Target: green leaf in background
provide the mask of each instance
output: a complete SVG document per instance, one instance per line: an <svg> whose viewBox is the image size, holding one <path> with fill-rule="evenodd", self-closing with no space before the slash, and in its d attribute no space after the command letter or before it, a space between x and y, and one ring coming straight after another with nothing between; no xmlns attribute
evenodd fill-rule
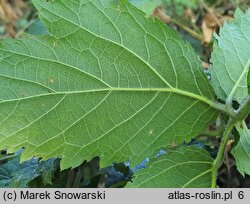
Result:
<svg viewBox="0 0 250 204"><path fill-rule="evenodd" d="M42 176L42 180L44 184L44 185L49 184L52 182L53 174L54 176L54 165L55 159L50 159L46 161L40 162L36 159L32 159L26 162L24 162L20 164L20 157L18 156L15 158L10 160L5 163L0 165L0 188L6 187L23 188L29 187L28 185L31 181L40 176ZM19 155L21 151L18 151L20 152L15 154Z"/></svg>
<svg viewBox="0 0 250 204"><path fill-rule="evenodd" d="M216 41L214 45L214 50L212 54L212 67L211 71L213 87L218 97L226 101L230 102L233 100L237 100L240 104L244 98L248 95L248 87L247 78L249 70L250 64L250 23L250 9L244 13L239 10L236 11L235 16L235 20L232 22L226 22L220 30L220 36L215 35Z"/></svg>
<svg viewBox="0 0 250 204"><path fill-rule="evenodd" d="M13 159L5 163L0 165L0 186L1 188L6 187L10 184L12 178L15 174L15 173L19 168L19 158L14 158L16 159ZM28 180L27 182L29 182Z"/></svg>
<svg viewBox="0 0 250 204"><path fill-rule="evenodd" d="M162 1L163 0L129 0L129 2L138 8L143 11L148 15L151 15L152 14L154 9L158 6L161 5Z"/></svg>
<svg viewBox="0 0 250 204"><path fill-rule="evenodd" d="M245 173L249 175L250 175L250 131L247 127L245 121L243 121L236 124L236 128L240 135L239 141L238 142L234 148L233 147L232 153L235 158L237 167L237 169L244 177Z"/></svg>
<svg viewBox="0 0 250 204"><path fill-rule="evenodd" d="M141 171L136 172L133 182L128 184L127 187L157 188L176 188L191 187L195 188L204 187L211 187L211 177L212 165L213 161L211 157L208 152L200 148L192 146L193 147L181 147L175 150L171 151L165 155L161 155L160 157L149 163L149 167Z"/></svg>
<svg viewBox="0 0 250 204"><path fill-rule="evenodd" d="M200 134L209 123L215 119L216 112L211 106L214 95L202 70L200 61L191 46L180 39L177 34L158 20L144 17L144 13L127 3L114 4L112 0L77 1L51 1L37 0L33 3L39 9L40 18L53 36L34 36L28 35L21 39L9 39L1 40L0 57L0 149L8 148L9 152L13 152L22 147L26 147L21 160L27 160L34 156L46 159L54 157L62 157L61 165L62 169L78 166L84 159L88 160L96 156L101 156L102 165L107 165L113 162L131 160L131 165L137 164L146 157L157 153L164 145L179 144Z"/></svg>

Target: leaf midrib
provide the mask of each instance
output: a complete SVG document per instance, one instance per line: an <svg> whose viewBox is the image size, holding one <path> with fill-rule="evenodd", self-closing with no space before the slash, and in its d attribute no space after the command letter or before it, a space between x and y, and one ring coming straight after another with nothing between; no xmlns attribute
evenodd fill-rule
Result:
<svg viewBox="0 0 250 204"><path fill-rule="evenodd" d="M102 92L153 92L170 93L174 93L192 98L207 104L208 105L212 107L217 108L212 100L209 99L203 96L189 92L174 88L128 88L118 87L120 88L110 87L112 88L93 89L77 91L66 91L62 92L50 93L35 95L14 99L0 101L0 104L6 103L8 102L24 100L33 98L47 96L56 95L60 95L79 94L83 93Z"/></svg>
<svg viewBox="0 0 250 204"><path fill-rule="evenodd" d="M214 102L207 98L201 95L196 94L191 92L186 91L170 86L170 88L126 88L119 87L117 88L112 87L101 79L93 75L78 68L68 64L62 63L64 62L49 59L45 59L33 56L28 55L21 53L17 53L13 51L1 49L0 47L0 50L11 53L24 56L41 60L46 61L50 61L54 63L58 63L72 68L86 75L95 79L102 83L106 86L110 88L109 89L108 91L122 90L135 91L147 91L145 90L153 91L166 92L179 93L179 94L191 97L206 103L211 106L215 105L214 104ZM95 92L99 90L101 91L104 90L108 90L106 89L100 89L96 90L91 90ZM74 93L72 92L56 92L65 94L70 93ZM89 92L89 90L83 90L85 91L80 91L78 92L82 92L86 91ZM24 81L26 81L23 79L19 79ZM41 84L37 82L36 82L36 84ZM0 103L1 105L1 100Z"/></svg>
<svg viewBox="0 0 250 204"><path fill-rule="evenodd" d="M248 70L250 66L250 59L249 59L246 65L245 65L243 70L239 78L233 87L229 95L228 94L227 102L230 103L231 103L234 95L237 90L238 87L240 83L245 75L246 74L248 73ZM247 86L246 87L247 89Z"/></svg>

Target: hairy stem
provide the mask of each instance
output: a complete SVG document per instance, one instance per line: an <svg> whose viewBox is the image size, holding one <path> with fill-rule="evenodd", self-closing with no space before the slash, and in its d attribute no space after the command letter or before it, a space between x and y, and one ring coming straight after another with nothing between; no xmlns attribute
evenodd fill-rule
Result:
<svg viewBox="0 0 250 204"><path fill-rule="evenodd" d="M191 28L183 24L175 19L171 19L171 22L176 25L180 27L182 29L187 32L193 37L202 42L203 40L203 36L199 33L198 33L195 31L191 29L189 29Z"/></svg>
<svg viewBox="0 0 250 204"><path fill-rule="evenodd" d="M212 186L210 187L214 188L216 187L217 173L222 163L224 158L224 154L228 139L229 139L230 133L233 128L238 121L241 121L245 119L249 113L250 111L250 96L248 96L243 102L241 106L237 111L234 117L229 119L228 123L224 132L219 150L218 154L213 164L212 171Z"/></svg>
<svg viewBox="0 0 250 204"><path fill-rule="evenodd" d="M224 154L227 142L230 135L231 130L232 130L235 124L234 120L230 119L227 125L222 138L221 143L218 154L215 160L214 161L212 169L212 186L210 187L214 188L216 187L217 175L218 170L220 167L222 163L224 158Z"/></svg>

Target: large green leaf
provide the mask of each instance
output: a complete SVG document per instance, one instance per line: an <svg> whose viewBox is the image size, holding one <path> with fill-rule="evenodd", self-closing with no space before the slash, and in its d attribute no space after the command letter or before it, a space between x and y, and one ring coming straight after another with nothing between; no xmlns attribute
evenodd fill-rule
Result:
<svg viewBox="0 0 250 204"><path fill-rule="evenodd" d="M250 175L250 131L247 127L245 121L243 121L236 124L236 128L240 135L239 141L232 151L232 153L235 158L238 171L244 176L246 172L246 174Z"/></svg>
<svg viewBox="0 0 250 204"><path fill-rule="evenodd" d="M208 152L200 148L196 147L182 147L168 153L157 158L150 162L149 167L143 170L136 173L134 181L126 186L131 187L145 187L143 188L151 187L158 188L156 187L166 188L164 187L172 188L193 187L191 188L207 187L211 187L212 173L211 174L213 161L211 157Z"/></svg>
<svg viewBox="0 0 250 204"><path fill-rule="evenodd" d="M236 100L240 103L248 94L248 89L247 76L249 71L250 63L250 22L250 8L245 14L239 10L236 11L235 16L235 20L232 22L226 22L220 30L220 36L215 35L216 37L216 41L214 45L214 50L212 54L212 61L213 65L211 71L212 81L215 91L219 98L229 102Z"/></svg>
<svg viewBox="0 0 250 204"><path fill-rule="evenodd" d="M57 157L62 157L61 168L65 168L77 166L84 160L99 155L103 164L130 159L132 165L142 160L146 156L156 152L162 147L173 143L178 144L197 136L215 116L216 112L210 105L213 95L207 80L201 70L201 64L191 46L180 39L172 30L156 19L146 18L142 12L127 3L114 4L112 0L97 0L51 1L37 0L33 3L38 8L41 19L51 34L46 36L27 36L21 39L7 39L0 42L0 149L7 148L12 152L24 146L25 150L21 157L23 161L33 156L46 158Z"/></svg>

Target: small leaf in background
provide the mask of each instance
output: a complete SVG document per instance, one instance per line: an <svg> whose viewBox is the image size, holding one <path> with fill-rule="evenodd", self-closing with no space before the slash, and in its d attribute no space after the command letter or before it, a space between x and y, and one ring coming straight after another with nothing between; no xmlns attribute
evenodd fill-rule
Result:
<svg viewBox="0 0 250 204"><path fill-rule="evenodd" d="M214 44L214 49L211 60L212 64L211 72L212 78L212 82L214 89L216 93L219 98L225 101L232 102L230 101L235 100L241 103L244 98L248 95L248 85L247 78L249 70L250 64L250 23L250 9L244 13L239 10L236 11L235 16L235 20L232 22L225 22L223 26L220 30L219 36L215 34L216 41Z"/></svg>
<svg viewBox="0 0 250 204"><path fill-rule="evenodd" d="M232 153L235 158L238 171L244 176L246 174L250 175L250 130L248 129L246 124L245 121L241 121L243 122L239 122L236 126L236 128L240 135L240 137L237 143L234 148L233 147Z"/></svg>
<svg viewBox="0 0 250 204"><path fill-rule="evenodd" d="M149 162L148 168L142 170L135 173L133 182L129 183L127 187L155 188L183 188L181 187L192 188L211 187L211 176L212 166L213 160L207 151L197 147L192 146L188 147L181 147L174 150L170 151L166 154L162 155L155 159Z"/></svg>

